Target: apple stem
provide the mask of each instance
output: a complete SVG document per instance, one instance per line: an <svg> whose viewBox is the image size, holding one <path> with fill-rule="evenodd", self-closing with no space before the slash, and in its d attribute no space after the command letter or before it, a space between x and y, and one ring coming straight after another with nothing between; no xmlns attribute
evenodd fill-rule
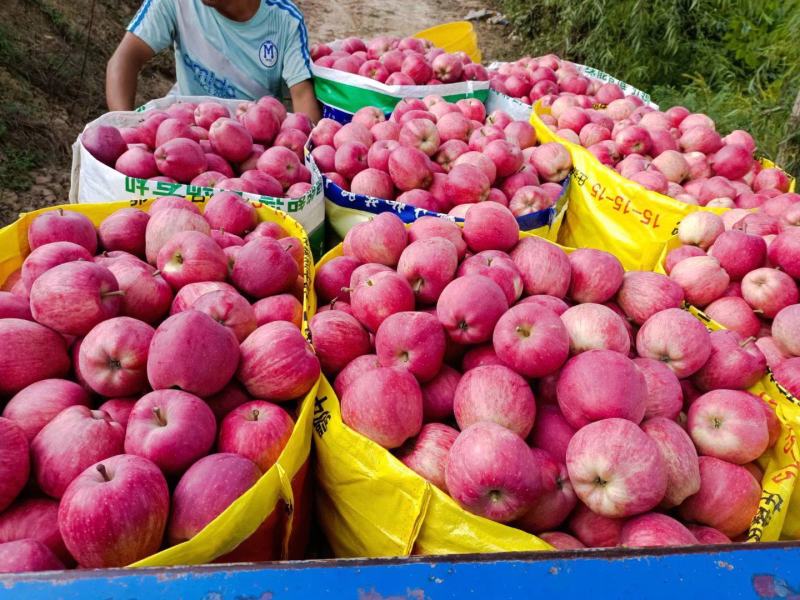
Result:
<svg viewBox="0 0 800 600"><path fill-rule="evenodd" d="M124 290L118 290L116 291L108 292L101 294L101 297L106 298L106 297L119 296L124 296L125 294Z"/></svg>
<svg viewBox="0 0 800 600"><path fill-rule="evenodd" d="M96 467L97 470L101 475L106 482L110 482L110 477L109 477L105 467L103 464L98 464Z"/></svg>
<svg viewBox="0 0 800 600"><path fill-rule="evenodd" d="M764 311L761 309L756 309L752 311L756 314L764 315Z"/></svg>
<svg viewBox="0 0 800 600"><path fill-rule="evenodd" d="M153 277L160 275L161 271L157 269L152 274Z"/></svg>
<svg viewBox="0 0 800 600"><path fill-rule="evenodd" d="M256 421L258 420L259 414L260 414L258 409L253 409L252 412L253 420Z"/></svg>
<svg viewBox="0 0 800 600"><path fill-rule="evenodd" d="M417 279L413 286L413 292L418 293L421 289L424 284L423 280L421 279Z"/></svg>
<svg viewBox="0 0 800 600"><path fill-rule="evenodd" d="M62 216L64 215L64 210L60 208L58 210L59 215Z"/></svg>
<svg viewBox="0 0 800 600"><path fill-rule="evenodd" d="M164 426L166 425L166 421L164 420L159 407L153 407L152 411L155 417L157 422L160 426Z"/></svg>
<svg viewBox="0 0 800 600"><path fill-rule="evenodd" d="M743 348L747 345L755 341L757 338L753 336L751 336L740 342L739 346Z"/></svg>

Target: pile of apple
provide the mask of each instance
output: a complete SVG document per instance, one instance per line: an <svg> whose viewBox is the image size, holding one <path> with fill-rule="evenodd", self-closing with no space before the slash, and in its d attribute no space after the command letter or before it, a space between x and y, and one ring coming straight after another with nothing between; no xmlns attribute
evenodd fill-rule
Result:
<svg viewBox="0 0 800 600"><path fill-rule="evenodd" d="M153 204L149 214L134 208L119 209L96 227L81 213L57 210L35 217L27 231L31 252L0 296L0 572L124 566L194 536L258 480L276 461L293 431L293 401L304 396L320 376L320 364L301 332L303 247L273 222L258 223L254 207L231 192L220 192L209 201L203 216L194 204L180 198L164 198ZM226 558L233 560L266 560L274 557L277 519L270 519Z"/></svg>
<svg viewBox="0 0 800 600"><path fill-rule="evenodd" d="M239 105L234 119L226 105L212 101L199 103L177 102L164 110L151 109L142 114L143 120L136 126L119 128L109 125L92 125L81 136L82 145L99 161L130 177L278 197L300 198L311 189L311 174L304 164L304 150L312 125L307 115L288 112L279 100L271 97L263 97L256 102L244 102Z"/></svg>
<svg viewBox="0 0 800 600"><path fill-rule="evenodd" d="M363 76L388 85L436 85L467 81L488 81L489 75L484 66L472 62L471 58L464 52L446 53L443 49L434 47L430 41L416 38L401 38L386 36L380 36L368 41L355 37L346 38L339 43L336 50L326 44L314 44L311 48L311 57L316 65Z"/></svg>
<svg viewBox="0 0 800 600"><path fill-rule="evenodd" d="M323 306L311 321L312 341L325 374L333 379L344 423L393 453L406 465L447 493L467 511L535 533L559 548L706 544L727 542L745 534L760 502L762 473L754 462L776 441L781 427L769 404L743 390L765 372L764 358L735 331L710 332L681 306L686 294L680 284L664 274L624 270L614 255L590 248L569 253L538 237L518 238L517 222L505 207L488 202L475 205L466 215L463 229L437 217L421 217L406 230L396 216L386 212L352 229L343 242L343 254L319 267L315 285Z"/></svg>
<svg viewBox="0 0 800 600"><path fill-rule="evenodd" d="M683 245L671 250L666 257L664 267L670 278L682 287L686 301L704 310L707 315L731 331L711 334L721 340L727 338L730 349L725 353L730 366L737 369L744 384L751 385L763 370L764 361L771 368L777 380L796 396L800 396L800 294L796 280L800 277L800 227L795 226L792 217L800 207L800 194L784 194L767 200L761 208L767 212L752 213L742 210L731 210L721 216L708 212L692 213L680 222L678 236ZM736 350L737 345L745 351Z"/></svg>
<svg viewBox="0 0 800 600"><path fill-rule="evenodd" d="M754 158L756 143L747 131L737 130L724 137L716 131L715 121L703 113L693 113L680 105L661 111L644 104L637 96L626 96L617 84L603 83L580 75L574 65L553 55L526 59L504 65L493 77L493 88L550 107L550 115L541 115L542 121L561 138L585 147L602 163L646 188L689 204L731 208L756 206L760 197L772 197L788 191L790 180L779 168L764 168Z"/></svg>
<svg viewBox="0 0 800 600"><path fill-rule="evenodd" d="M351 192L402 203L435 212L462 217L471 205L487 200L506 206L518 217L549 208L555 204L562 190L559 184L570 172L572 163L569 153L561 144L551 143L538 146L534 128L527 122L513 120L504 111L495 111L487 116L485 106L477 99L463 99L452 104L436 94L421 99L406 98L399 102L388 120L378 108L366 107L356 112L351 123L342 125L330 119L322 119L311 132L312 156L319 170L336 185Z"/></svg>

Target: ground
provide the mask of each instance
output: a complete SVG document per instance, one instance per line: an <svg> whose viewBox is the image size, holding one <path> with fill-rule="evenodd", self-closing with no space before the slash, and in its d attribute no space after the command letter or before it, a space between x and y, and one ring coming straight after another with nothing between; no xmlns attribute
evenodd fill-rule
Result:
<svg viewBox="0 0 800 600"><path fill-rule="evenodd" d="M139 0L3 0L0 4L0 226L10 223L21 212L68 201L72 143L85 124L104 112L104 74L105 64L139 5ZM439 0L412 0L398 4L372 0L296 0L305 16L311 42L322 42L353 35L365 38L383 34L408 35L440 23L462 19L470 10L495 9L494 0L443 1ZM171 54L164 52L147 67L140 80L138 99L140 103L165 94L172 83ZM481 22L475 23L484 62L514 57L509 27Z"/></svg>

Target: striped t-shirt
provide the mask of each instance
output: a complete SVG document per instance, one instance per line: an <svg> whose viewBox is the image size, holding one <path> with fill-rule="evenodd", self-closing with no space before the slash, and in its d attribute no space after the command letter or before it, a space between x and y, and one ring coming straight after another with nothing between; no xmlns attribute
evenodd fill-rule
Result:
<svg viewBox="0 0 800 600"><path fill-rule="evenodd" d="M307 32L302 14L290 0L263 0L256 14L246 22L237 22L227 18L214 9L204 5L201 0L145 0L128 27L128 31L140 38L157 53L174 43L177 83L177 93L184 95L209 95L225 98L257 99L240 83L242 74L273 95L280 98L282 80L290 87L312 77ZM207 55L210 51L209 46L225 56L239 70L239 75L217 71L208 65L215 61ZM187 36L202 36L191 39Z"/></svg>

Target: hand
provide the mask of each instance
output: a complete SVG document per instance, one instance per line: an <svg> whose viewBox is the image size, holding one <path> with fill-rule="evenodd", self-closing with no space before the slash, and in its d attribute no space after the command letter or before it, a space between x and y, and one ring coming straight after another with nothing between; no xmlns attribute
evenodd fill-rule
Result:
<svg viewBox="0 0 800 600"><path fill-rule="evenodd" d="M312 80L309 79L301 82L291 87L290 92L292 100L293 112L306 114L311 120L315 125L321 118L321 112L319 103L316 98L314 91Z"/></svg>

